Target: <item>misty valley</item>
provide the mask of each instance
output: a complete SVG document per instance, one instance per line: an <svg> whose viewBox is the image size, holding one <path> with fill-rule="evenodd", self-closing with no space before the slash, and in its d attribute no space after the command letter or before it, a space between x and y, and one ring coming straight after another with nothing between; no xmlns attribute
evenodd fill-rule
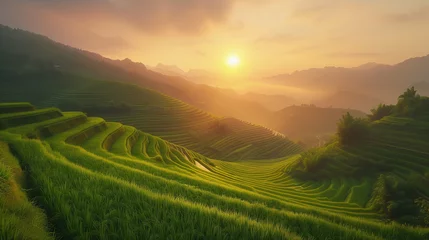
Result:
<svg viewBox="0 0 429 240"><path fill-rule="evenodd" d="M68 1L20 1L0 1L0 239L235 239L322 239L429 240L429 56L420 53L427 50L428 34L408 48L403 47L410 39L391 39L390 27L375 35L387 43L383 45L367 37L375 32L362 26L382 3L308 1L307 5L290 1L182 1L97 1L85 3ZM412 22L415 29L407 28L410 32L428 25L425 7L418 11L374 20L374 26L398 26ZM355 37L361 41L332 36L339 31L346 31L340 19L366 33ZM284 34L247 39L262 32L277 33L282 26L287 26L306 37ZM356 52L316 53L319 45L326 51L352 45ZM389 54L363 52L368 41ZM273 24L286 8L296 10L287 14L288 23ZM351 11L350 16L333 12L334 8ZM421 5L403 2L396 5L406 8ZM313 28L319 24L328 37ZM231 49L233 44L235 51L223 52L222 47ZM166 58L175 64L158 63ZM358 21L356 9L364 16ZM317 42L318 46L300 44ZM314 38L304 35L313 31Z"/></svg>

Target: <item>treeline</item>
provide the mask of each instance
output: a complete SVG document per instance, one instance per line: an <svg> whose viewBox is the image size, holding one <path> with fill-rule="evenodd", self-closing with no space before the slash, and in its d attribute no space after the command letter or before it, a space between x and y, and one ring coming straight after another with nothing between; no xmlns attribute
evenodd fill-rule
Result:
<svg viewBox="0 0 429 240"><path fill-rule="evenodd" d="M429 226L429 200L421 195L416 189L427 186L429 183L429 177L427 173L424 177L414 176L406 181L392 174L380 174L374 185L372 195L368 205L372 207L375 210L385 215L389 219L401 223L415 225Z"/></svg>
<svg viewBox="0 0 429 240"><path fill-rule="evenodd" d="M90 115L122 114L128 114L132 112L132 108L129 104L122 102L118 103L113 101L102 103L96 103L88 105L83 105L76 101L67 100L61 102L56 106L63 111L80 111Z"/></svg>
<svg viewBox="0 0 429 240"><path fill-rule="evenodd" d="M429 173L412 175L406 181L392 174L392 166L382 161L372 161L347 151L352 150L364 151L358 147L368 143L372 133L372 123L388 116L411 118L419 120L429 120L429 98L420 96L413 86L398 97L398 101L396 105L381 104L374 108L366 118L353 117L350 113L344 114L337 124L337 134L325 147L311 149L301 154L300 158L289 167L288 171L292 176L308 180L317 180L348 177L359 178L371 176L377 179L373 187L372 194L367 206L383 214L387 219L407 224L429 226L429 198L423 197L429 185ZM354 171L346 171L340 168L329 168L329 163L335 163L346 162L350 166L354 167Z"/></svg>
<svg viewBox="0 0 429 240"><path fill-rule="evenodd" d="M398 101L396 105L392 105L380 104L375 108L371 110L371 114L367 115L370 121L374 121L382 119L383 117L392 115L406 117L418 118L425 115L429 114L429 98L420 96L417 92L414 87L410 87L403 94L398 97Z"/></svg>
<svg viewBox="0 0 429 240"><path fill-rule="evenodd" d="M382 119L383 117L390 116L404 117L417 118L429 116L429 98L420 96L417 92L414 87L410 87L403 94L398 97L398 101L396 105L379 104L376 108L371 109L371 113L365 118L356 118L347 113L341 118L337 125L337 134L339 142L344 145L352 145L361 143L370 133L370 123Z"/></svg>
<svg viewBox="0 0 429 240"><path fill-rule="evenodd" d="M354 117L349 113L344 114L337 124L337 131L336 135L325 147L310 149L302 154L301 157L295 167L306 172L313 172L322 168L324 163L328 160L336 159L342 157L342 155L338 154L340 147L348 147L363 144L370 137L371 131L371 123L388 116L407 117L414 118L429 117L429 98L420 96L417 92L414 87L410 87L403 94L398 97L398 101L396 105L392 105L380 104L371 110L371 114L367 115L367 118ZM364 165L365 160L360 159L358 165Z"/></svg>

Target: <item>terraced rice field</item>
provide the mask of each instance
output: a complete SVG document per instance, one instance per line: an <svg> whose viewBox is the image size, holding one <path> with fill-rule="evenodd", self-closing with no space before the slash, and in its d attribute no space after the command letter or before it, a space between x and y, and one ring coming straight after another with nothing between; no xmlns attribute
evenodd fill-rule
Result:
<svg viewBox="0 0 429 240"><path fill-rule="evenodd" d="M103 118L88 117L78 112L62 112L54 109L58 114L52 114L49 119L39 119L38 114L52 109L14 113L17 117L10 121L10 113L1 113L0 118L10 127L0 132L0 141L6 142L29 174L32 188L37 189L33 194L38 203L46 212L57 237L87 239L306 239L429 239L429 229L410 227L392 223L386 224L381 221L381 216L365 206L372 184L370 179L355 179L341 178L337 180L317 182L296 180L287 175L285 170L297 156L262 161L254 160L231 162L216 160L118 122L106 122ZM16 124L10 124L20 118L27 119ZM252 150L244 146L242 152Z"/></svg>
<svg viewBox="0 0 429 240"><path fill-rule="evenodd" d="M356 147L345 148L341 150L341 158L333 159L323 166L323 171L332 173L335 172L342 181L348 181L346 176L363 175L367 177L359 181L360 187L353 187L352 190L357 192L359 196L353 198L347 197L348 201L355 199L355 202L363 206L368 199L363 196L369 196L368 192L363 191L373 184L370 182L375 180L376 176L370 176L372 168L363 169L356 163L360 162L367 162L369 166L381 168L378 172L390 173L407 182L411 179L426 176L429 172L429 126L428 121L388 116L372 124L370 138L366 143ZM420 190L424 196L429 196L429 189L423 186ZM364 173L356 173L359 171Z"/></svg>
<svg viewBox="0 0 429 240"><path fill-rule="evenodd" d="M96 81L85 81L73 79L74 85L63 81L55 81L46 85L51 87L51 92L48 87L38 96L34 94L25 94L31 92L34 86L30 85L31 89L24 89L28 82L23 83L19 90L9 87L19 83L0 83L0 101L23 99L34 103L38 106L45 107L58 106L58 103L70 101L76 102L83 107L99 104L107 104L111 102L124 102L130 105L133 109L131 113L113 114L99 114L108 121L120 122L187 148L209 157L226 160L253 159L267 159L283 157L300 152L302 148L282 135L266 128L230 118L220 118L189 105L181 101L148 89L144 89L136 86L116 82ZM219 133L210 128L217 122L229 129L227 132ZM61 85L67 83L67 88Z"/></svg>

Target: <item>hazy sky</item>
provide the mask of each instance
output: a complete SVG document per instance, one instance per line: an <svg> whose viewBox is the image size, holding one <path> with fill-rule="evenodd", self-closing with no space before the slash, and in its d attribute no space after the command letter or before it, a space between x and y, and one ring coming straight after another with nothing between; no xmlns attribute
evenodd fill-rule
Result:
<svg viewBox="0 0 429 240"><path fill-rule="evenodd" d="M429 1L424 0L253 0L0 0L0 23L37 32L69 45L96 52L108 57L117 58L129 58L150 65L155 65L159 62L177 65L186 70L190 68L201 68L219 71L227 71L224 62L226 56L232 53L239 54L243 64L239 70L244 74L253 73L268 75L290 72L297 69L328 66L354 66L368 62L395 63L411 57L429 55Z"/></svg>

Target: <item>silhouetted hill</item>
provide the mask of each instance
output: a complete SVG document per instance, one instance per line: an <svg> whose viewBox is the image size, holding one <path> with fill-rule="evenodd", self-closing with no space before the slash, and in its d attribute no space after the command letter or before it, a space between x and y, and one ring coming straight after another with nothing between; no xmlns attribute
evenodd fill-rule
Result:
<svg viewBox="0 0 429 240"><path fill-rule="evenodd" d="M383 102L381 99L370 96L366 94L363 94L351 91L339 91L313 102L315 105L323 107L328 107L347 108L356 109L360 110L364 112L370 112L368 111L379 104Z"/></svg>
<svg viewBox="0 0 429 240"><path fill-rule="evenodd" d="M428 56L418 57L409 59L394 65L386 65L370 63L354 68L330 67L311 69L293 72L292 74L282 74L268 78L269 81L279 84L301 88L318 90L319 91L334 92L340 90L352 91L361 94L369 95L389 103L394 103L398 94L404 89L423 81L428 81L429 77L429 54Z"/></svg>
<svg viewBox="0 0 429 240"><path fill-rule="evenodd" d="M167 65L160 63L159 63L154 67L149 67L149 69L162 74L172 76L186 76L186 72L175 65Z"/></svg>
<svg viewBox="0 0 429 240"><path fill-rule="evenodd" d="M240 99L226 91L211 86L193 83L181 77L164 75L147 69L144 64L133 62L129 59L121 60L114 60L106 58L98 54L73 48L53 41L46 37L25 31L10 28L2 25L0 29L1 44L0 48L1 54L0 61L3 74L21 72L54 70L87 78L94 78L109 81L119 81L134 84L155 90L181 100L211 113L221 116L229 116L239 118L248 121L261 123L264 116L270 112L257 103L247 101Z"/></svg>
<svg viewBox="0 0 429 240"><path fill-rule="evenodd" d="M155 72L170 76L173 76L185 78L187 80L197 84L206 84L212 86L216 86L220 79L217 75L213 73L203 69L191 69L187 72L183 70L175 65L165 65L161 63L160 62L157 66L153 67L147 67L151 70Z"/></svg>
<svg viewBox="0 0 429 240"><path fill-rule="evenodd" d="M321 142L328 139L336 132L336 124L343 114L350 112L353 116L360 117L366 117L365 113L357 110L336 108L327 108L317 107L313 105L305 105L297 106L290 106L274 113L271 123L271 127L276 130L294 140L303 142L309 145L317 145L321 139Z"/></svg>

